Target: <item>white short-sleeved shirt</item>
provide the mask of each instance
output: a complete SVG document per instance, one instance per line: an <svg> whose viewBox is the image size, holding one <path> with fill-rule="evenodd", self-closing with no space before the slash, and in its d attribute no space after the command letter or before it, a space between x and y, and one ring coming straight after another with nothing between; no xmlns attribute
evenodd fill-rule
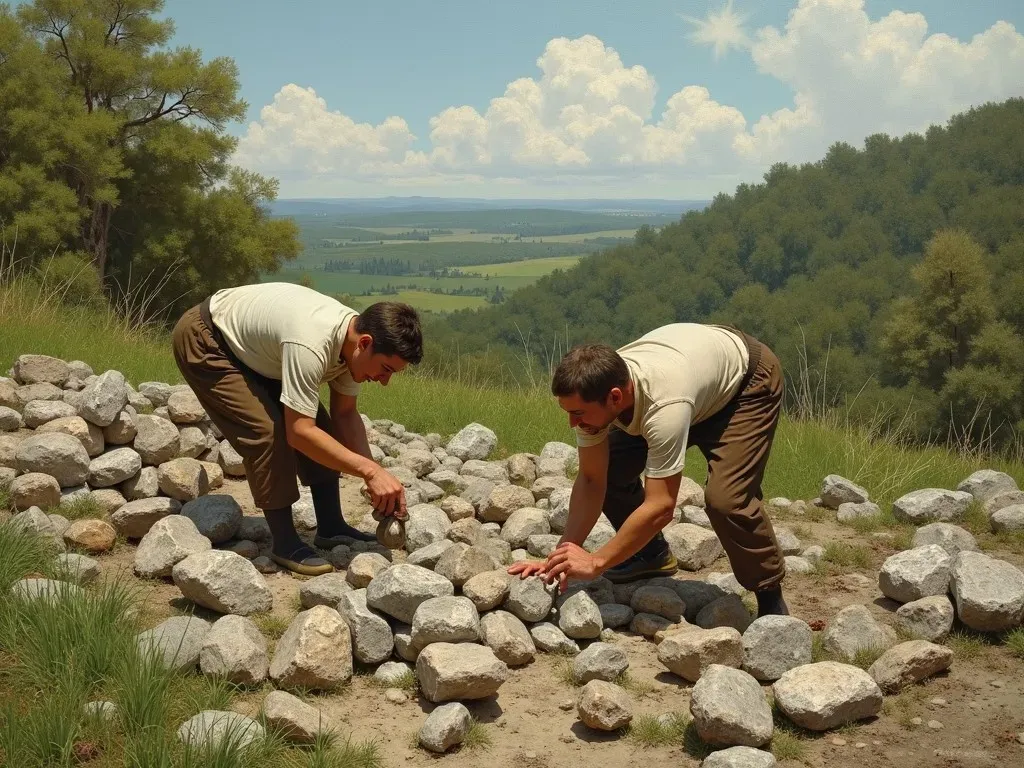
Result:
<svg viewBox="0 0 1024 768"><path fill-rule="evenodd" d="M263 283L223 289L212 295L210 303L211 318L241 362L260 374L282 382L281 403L300 413L315 419L319 403L319 387L324 383L340 394L356 396L360 389L341 357L341 350L349 325L358 313L334 299L304 286L290 283Z"/></svg>
<svg viewBox="0 0 1024 768"><path fill-rule="evenodd" d="M577 426L577 445L584 447L599 444L605 440L610 428L620 429L628 434L643 437L649 445L645 476L655 478L671 477L683 470L690 426L706 419L724 407L737 391L746 371L748 360L746 346L738 335L725 329L702 324L678 323L660 327L617 350L626 363L634 388L633 418L628 425L617 421L592 436Z"/></svg>

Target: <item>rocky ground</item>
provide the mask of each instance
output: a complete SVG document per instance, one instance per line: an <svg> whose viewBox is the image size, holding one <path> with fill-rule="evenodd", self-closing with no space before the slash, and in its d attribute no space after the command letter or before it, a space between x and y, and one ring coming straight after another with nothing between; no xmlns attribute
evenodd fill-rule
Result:
<svg viewBox="0 0 1024 768"><path fill-rule="evenodd" d="M508 563L549 552L565 522L574 449L554 442L531 454L491 460L496 438L487 428L473 424L452 438L414 434L388 421L367 422L375 453L407 486L412 515L402 540L339 547L327 554L338 572L311 580L278 571L266 557L267 533L230 447L223 443L188 389L150 383L132 389L115 371L98 376L74 363L22 358L0 386L0 479L18 510L17 522L67 547L68 582L129 578L144 592L145 647L157 647L170 664L195 673L225 676L246 687L234 704L237 713L307 738L320 727L379 743L385 765L447 764L553 766L581 761L622 765L638 756L697 766L715 744L708 766L800 761L810 765L1015 765L1024 759L1024 670L1007 635L1024 621L1024 561L1019 536L1022 498L1014 478L983 470L955 489L925 489L898 500L891 511L900 527L885 526L868 490L836 476L824 478L818 500L773 500L772 514L787 560L786 596L793 616L753 621L751 597L737 585L707 520L701 488L690 481L681 489L676 523L665 532L683 568L676 577L619 587L600 579L558 595L538 582L506 578ZM369 533L377 530L358 482L345 478L340 489L348 520ZM312 506L306 494L295 507L296 524L312 541ZM71 522L53 514L63 498L95 513ZM14 593L31 597L62 586L26 578ZM992 533L981 542L960 524L982 514ZM183 725L183 739L208 732L210 714ZM586 544L596 549L612 532L602 520Z"/></svg>

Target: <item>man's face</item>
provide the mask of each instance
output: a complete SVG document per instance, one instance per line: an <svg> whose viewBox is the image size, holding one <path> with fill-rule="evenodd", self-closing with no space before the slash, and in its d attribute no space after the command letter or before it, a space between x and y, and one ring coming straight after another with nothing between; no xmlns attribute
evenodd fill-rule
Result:
<svg viewBox="0 0 1024 768"><path fill-rule="evenodd" d="M619 412L617 408L622 403L622 391L618 388L613 388L604 402L587 402L577 393L557 398L561 408L568 413L570 428L579 427L587 433L594 434L606 427L616 418Z"/></svg>
<svg viewBox="0 0 1024 768"><path fill-rule="evenodd" d="M374 381L386 386L392 375L405 369L407 362L396 355L386 355L375 353L373 348L372 337L365 335L360 339L349 365L349 370L355 382L362 383L369 381Z"/></svg>

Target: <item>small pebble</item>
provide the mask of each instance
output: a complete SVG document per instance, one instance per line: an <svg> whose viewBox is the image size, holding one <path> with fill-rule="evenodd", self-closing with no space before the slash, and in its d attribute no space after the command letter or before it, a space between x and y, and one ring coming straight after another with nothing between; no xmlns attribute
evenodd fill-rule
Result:
<svg viewBox="0 0 1024 768"><path fill-rule="evenodd" d="M529 751L525 752L525 758L531 760L536 759L537 755L537 753L533 751Z"/></svg>
<svg viewBox="0 0 1024 768"><path fill-rule="evenodd" d="M1024 745L1024 731L1023 731L1019 733L1018 732L1017 738L1018 742L1023 745Z"/></svg>
<svg viewBox="0 0 1024 768"><path fill-rule="evenodd" d="M858 742L854 745L856 749L861 749L866 748L867 744L863 742Z"/></svg>
<svg viewBox="0 0 1024 768"><path fill-rule="evenodd" d="M559 705L559 709L565 711L569 711L575 708L575 703L570 699L562 701Z"/></svg>
<svg viewBox="0 0 1024 768"><path fill-rule="evenodd" d="M943 698L937 697L930 700L930 704L937 706L947 706L947 701Z"/></svg>
<svg viewBox="0 0 1024 768"><path fill-rule="evenodd" d="M943 728L942 723L936 720L930 720L927 724L929 729L935 730L939 730Z"/></svg>
<svg viewBox="0 0 1024 768"><path fill-rule="evenodd" d="M832 744L836 746L845 746L847 743L845 739L838 737L834 737L831 741Z"/></svg>
<svg viewBox="0 0 1024 768"><path fill-rule="evenodd" d="M973 701L968 703L968 707L972 709L976 709L981 705L977 702L973 702Z"/></svg>
<svg viewBox="0 0 1024 768"><path fill-rule="evenodd" d="M879 740L873 740L872 744L876 746L881 746L882 744L883 743Z"/></svg>
<svg viewBox="0 0 1024 768"><path fill-rule="evenodd" d="M560 737L560 740L565 743L570 744L574 741L572 737L570 736L564 735Z"/></svg>
<svg viewBox="0 0 1024 768"><path fill-rule="evenodd" d="M911 724L917 726L919 726L923 724L923 719L919 717L916 717L911 719Z"/></svg>
<svg viewBox="0 0 1024 768"><path fill-rule="evenodd" d="M1006 685L1003 681L999 680L995 680L991 682L991 685L996 688L1002 688Z"/></svg>
<svg viewBox="0 0 1024 768"><path fill-rule="evenodd" d="M401 689L390 688L385 691L385 698L390 702L397 704L402 704L406 703L408 699L405 693Z"/></svg>

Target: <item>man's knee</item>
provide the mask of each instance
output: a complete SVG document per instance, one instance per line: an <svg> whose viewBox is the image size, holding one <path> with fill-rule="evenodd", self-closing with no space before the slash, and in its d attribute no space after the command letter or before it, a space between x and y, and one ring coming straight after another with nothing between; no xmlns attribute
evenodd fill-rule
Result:
<svg viewBox="0 0 1024 768"><path fill-rule="evenodd" d="M748 501L747 497L719 484L709 483L705 489L705 501L706 511L711 514L725 515L745 507Z"/></svg>

